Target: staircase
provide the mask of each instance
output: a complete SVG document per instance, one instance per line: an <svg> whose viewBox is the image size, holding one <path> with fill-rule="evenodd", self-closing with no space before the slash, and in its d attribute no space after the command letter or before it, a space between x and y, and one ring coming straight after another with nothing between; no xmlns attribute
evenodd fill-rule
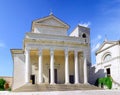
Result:
<svg viewBox="0 0 120 95"><path fill-rule="evenodd" d="M42 91L66 91L81 90L99 90L101 89L97 87L89 84L66 84L68 85L64 84L56 84L52 85L48 84L37 84L33 85L31 84L27 84L19 88L14 90L14 92L34 92L39 91L37 92Z"/></svg>

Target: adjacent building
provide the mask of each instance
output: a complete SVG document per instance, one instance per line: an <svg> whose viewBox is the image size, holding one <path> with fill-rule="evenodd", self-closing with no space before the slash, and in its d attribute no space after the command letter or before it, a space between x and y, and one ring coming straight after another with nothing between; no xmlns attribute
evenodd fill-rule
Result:
<svg viewBox="0 0 120 95"><path fill-rule="evenodd" d="M87 84L88 82L89 74L89 70L91 65L90 54L90 30L88 27L84 27L79 25L73 30L69 36L68 37L67 32L70 26L52 14L49 16L35 20L32 23L31 31L26 33L24 38L23 41L23 48L21 49L11 49L12 56L14 65L13 76L13 81L12 90L14 90L28 84L46 84L50 85L65 84L63 85L70 84L80 84L78 83Z"/></svg>
<svg viewBox="0 0 120 95"><path fill-rule="evenodd" d="M91 83L95 83L96 79L99 78L109 76L111 76L113 80L113 84L112 88L115 89L120 88L120 41L110 41L106 40L101 44L100 48L96 51L96 63L91 69L91 75L92 79L90 79Z"/></svg>

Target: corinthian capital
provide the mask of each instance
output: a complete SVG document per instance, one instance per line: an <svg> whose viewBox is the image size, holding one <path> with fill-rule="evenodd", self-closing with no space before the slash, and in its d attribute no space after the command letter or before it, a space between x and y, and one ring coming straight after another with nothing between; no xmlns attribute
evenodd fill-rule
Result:
<svg viewBox="0 0 120 95"><path fill-rule="evenodd" d="M42 53L42 48L39 48L38 53L38 55L41 55Z"/></svg>
<svg viewBox="0 0 120 95"><path fill-rule="evenodd" d="M54 49L52 47L50 50L50 55L53 55L54 53Z"/></svg>

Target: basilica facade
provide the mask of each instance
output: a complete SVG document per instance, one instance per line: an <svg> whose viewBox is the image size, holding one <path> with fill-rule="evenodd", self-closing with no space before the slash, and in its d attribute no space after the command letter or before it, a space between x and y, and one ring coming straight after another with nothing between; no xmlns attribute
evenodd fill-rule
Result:
<svg viewBox="0 0 120 95"><path fill-rule="evenodd" d="M64 85L69 84L86 84L88 83L89 73L89 69L91 65L90 54L90 30L88 27L84 27L79 25L72 31L70 35L67 35L67 32L70 26L52 14L51 15L35 20L32 22L31 31L26 33L24 38L23 41L23 48L21 49L11 49L12 56L14 65L13 76L13 81L12 90L18 89L24 85L29 84L47 84L51 85L64 84Z"/></svg>

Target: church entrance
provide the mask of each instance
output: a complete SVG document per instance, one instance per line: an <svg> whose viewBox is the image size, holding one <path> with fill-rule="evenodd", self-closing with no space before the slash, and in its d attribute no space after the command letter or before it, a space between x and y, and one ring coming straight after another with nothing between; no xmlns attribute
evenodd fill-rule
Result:
<svg viewBox="0 0 120 95"><path fill-rule="evenodd" d="M57 69L54 69L54 78L56 84L57 82ZM51 80L50 72L50 68L49 70L49 84Z"/></svg>
<svg viewBox="0 0 120 95"><path fill-rule="evenodd" d="M32 84L35 84L35 75L31 75L30 78L32 80Z"/></svg>
<svg viewBox="0 0 120 95"><path fill-rule="evenodd" d="M74 75L70 75L69 78L71 84L74 84Z"/></svg>
<svg viewBox="0 0 120 95"><path fill-rule="evenodd" d="M108 76L110 76L111 72L110 74L110 68L108 68L106 69L107 75Z"/></svg>

